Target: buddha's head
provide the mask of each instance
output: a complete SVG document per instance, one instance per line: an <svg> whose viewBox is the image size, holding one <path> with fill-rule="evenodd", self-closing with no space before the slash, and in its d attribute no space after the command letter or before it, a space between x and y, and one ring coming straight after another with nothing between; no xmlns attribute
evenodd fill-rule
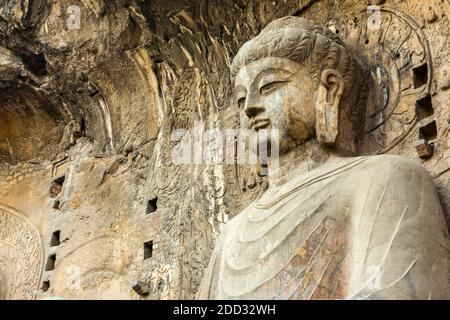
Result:
<svg viewBox="0 0 450 320"><path fill-rule="evenodd" d="M361 66L341 39L329 30L314 22L297 17L285 17L271 23L256 37L243 46L234 59L231 70L235 85L235 100L245 116L247 126L255 130L268 129L277 129L280 137L278 148L281 155L315 138L318 143L336 150L342 150L354 153L357 149L364 126L365 110L365 93L364 78Z"/></svg>

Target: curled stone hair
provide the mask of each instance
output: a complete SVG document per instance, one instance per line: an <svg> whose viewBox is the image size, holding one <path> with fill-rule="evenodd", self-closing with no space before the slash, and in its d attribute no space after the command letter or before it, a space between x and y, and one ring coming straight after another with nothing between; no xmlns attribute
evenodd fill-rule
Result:
<svg viewBox="0 0 450 320"><path fill-rule="evenodd" d="M326 69L334 69L342 75L345 85L344 92L341 100L339 116L340 127L337 138L336 145L348 151L356 152L360 137L364 134L364 121L367 90L365 85L363 69L350 50L340 37L318 23L298 17L285 17L269 23L260 34L243 45L234 59L231 68L231 77L235 78L240 69L252 62L262 58L271 57L286 58L305 65L309 70L315 84L319 85L322 71Z"/></svg>

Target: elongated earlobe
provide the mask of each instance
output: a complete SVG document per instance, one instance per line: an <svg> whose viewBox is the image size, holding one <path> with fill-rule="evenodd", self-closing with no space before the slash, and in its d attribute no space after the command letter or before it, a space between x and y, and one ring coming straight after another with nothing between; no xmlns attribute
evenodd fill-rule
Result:
<svg viewBox="0 0 450 320"><path fill-rule="evenodd" d="M344 91L344 81L340 73L332 69L325 69L321 75L321 79L317 94L316 107L316 132L319 143L327 145L333 145L336 141L338 131L339 109L340 102Z"/></svg>

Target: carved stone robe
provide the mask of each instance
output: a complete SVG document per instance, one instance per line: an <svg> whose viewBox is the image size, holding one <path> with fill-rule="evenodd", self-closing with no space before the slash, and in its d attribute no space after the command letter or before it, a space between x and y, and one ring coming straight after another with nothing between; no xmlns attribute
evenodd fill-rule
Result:
<svg viewBox="0 0 450 320"><path fill-rule="evenodd" d="M199 299L432 299L449 298L449 245L448 232L443 212L433 181L422 167L414 162L395 156L375 156L334 160L305 174L292 173L290 180L277 187L272 187L259 199L237 216L228 222L218 240L198 294Z"/></svg>

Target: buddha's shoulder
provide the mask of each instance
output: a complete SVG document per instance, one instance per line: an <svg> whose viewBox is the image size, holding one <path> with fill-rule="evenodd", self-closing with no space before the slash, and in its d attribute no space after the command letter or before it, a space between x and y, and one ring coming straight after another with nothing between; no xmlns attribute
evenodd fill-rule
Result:
<svg viewBox="0 0 450 320"><path fill-rule="evenodd" d="M381 177L388 177L394 175L408 175L413 174L428 175L428 174L424 167L419 163L413 160L408 159L400 156L394 155L378 155L374 156L367 156L361 167L355 167L353 171L360 174L364 173Z"/></svg>
<svg viewBox="0 0 450 320"><path fill-rule="evenodd" d="M408 159L400 156L394 155L379 155L375 156L368 156L365 162L366 165L369 169L376 170L384 169L389 170L398 170L415 171L419 171L423 172L424 170L421 164L413 160Z"/></svg>

